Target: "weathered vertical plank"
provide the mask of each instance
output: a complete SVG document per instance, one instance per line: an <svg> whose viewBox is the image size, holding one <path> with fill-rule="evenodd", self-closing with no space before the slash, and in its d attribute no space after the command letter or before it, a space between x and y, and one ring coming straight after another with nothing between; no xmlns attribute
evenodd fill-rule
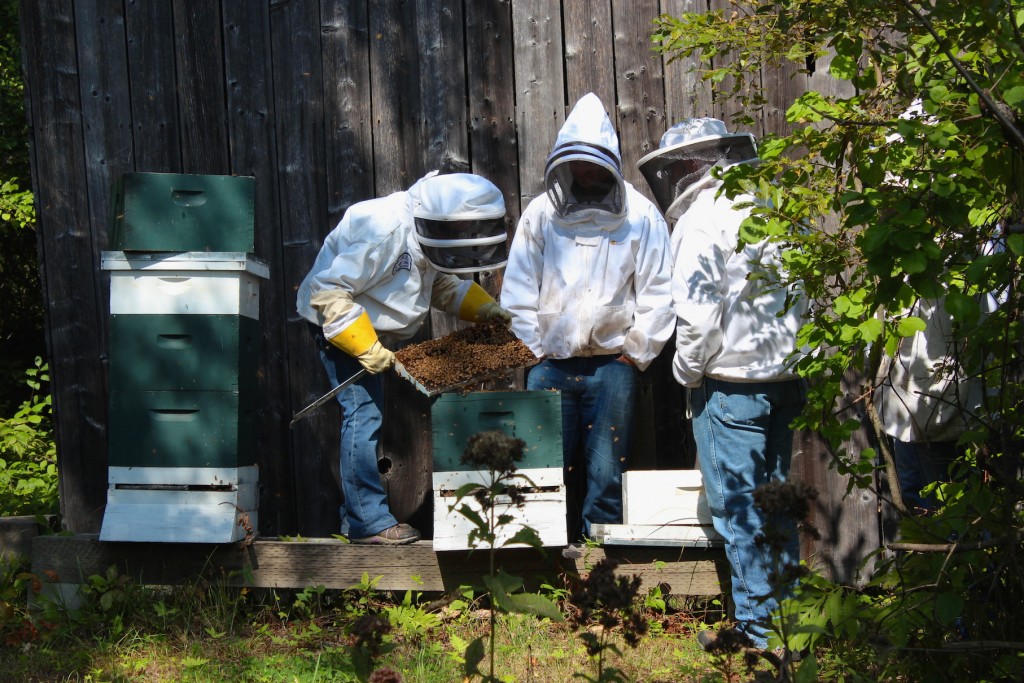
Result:
<svg viewBox="0 0 1024 683"><path fill-rule="evenodd" d="M181 172L181 160L176 89L177 85L174 61L168 57L174 54L174 27L171 4L166 2L150 2L146 0L128 0L125 4L132 119L134 139L135 170L147 172Z"/></svg>
<svg viewBox="0 0 1024 683"><path fill-rule="evenodd" d="M673 60L669 57L664 58L665 89L666 95L666 129L684 118L713 116L712 90L710 84L700 78L699 60L695 56ZM662 0L662 13L677 17L687 12L706 12L708 8L708 0Z"/></svg>
<svg viewBox="0 0 1024 683"><path fill-rule="evenodd" d="M51 378L62 519L67 530L86 533L99 531L106 494L106 381L102 362L103 346L99 337L101 304L95 272L98 257L90 227L87 186L84 181L90 171L85 156L76 35L72 5L58 0L26 0L21 3L21 30L30 131L31 158L40 247L40 266L47 305L47 352Z"/></svg>
<svg viewBox="0 0 1024 683"><path fill-rule="evenodd" d="M750 95L753 90L760 85L760 81L756 75L751 77L752 81L735 96L726 96L734 86L734 79L730 77L723 80L720 84L712 86L713 98L713 116L725 122L730 131L735 132L743 131L752 133L759 137L761 129L757 114L746 110L740 100L740 96ZM727 15L734 10L730 0L709 0L709 10L723 10ZM716 68L735 61L736 56L728 53L719 55L714 58L713 63ZM737 126L734 122L734 117L746 115L751 115L755 120L755 124L751 126Z"/></svg>
<svg viewBox="0 0 1024 683"><path fill-rule="evenodd" d="M466 115L466 98L465 27L461 0L436 0L430 3L418 3L416 7L416 35L419 60L416 80L420 93L421 114L418 146L424 159L422 168L424 172L435 169L445 172L466 172L470 170L468 133Z"/></svg>
<svg viewBox="0 0 1024 683"><path fill-rule="evenodd" d="M290 404L287 393L281 389L288 385L287 348L285 332L288 315L293 306L291 292L284 287L282 241L278 189L276 181L277 162L270 46L269 6L265 4L253 5L245 0L222 0L228 146L231 173L255 177L254 208L255 254L268 264L271 278L261 283L260 294L261 362L259 367L247 370L259 375L259 436L262 452L258 460L260 467L260 531L266 536L295 531L296 521L293 501L297 499L293 471L286 458L274 455L288 452L289 440L286 426L290 420Z"/></svg>
<svg viewBox="0 0 1024 683"><path fill-rule="evenodd" d="M207 0L174 0L173 7L175 48L174 52L177 73L189 76L178 81L178 106L181 118L180 123L182 170L186 173L209 174L226 174L229 170L224 82L220 3Z"/></svg>
<svg viewBox="0 0 1024 683"><path fill-rule="evenodd" d="M618 99L618 117L624 176L649 199L653 196L636 167L636 162L644 155L656 148L666 126L664 85L661 60L650 48L651 19L658 13L658 0L613 0L613 17L615 28L615 62Z"/></svg>
<svg viewBox="0 0 1024 683"><path fill-rule="evenodd" d="M325 235L333 228L326 211L323 92L321 65L319 4L308 2L271 2L270 21L277 164L276 179L280 201L280 213L268 218L279 222L282 253L280 269L271 275L282 283L283 307L287 316L286 335L289 385L278 388L290 400L293 413L329 389L308 324L295 313L294 292L313 262ZM289 465L293 468L297 494L295 502L298 534L325 535L338 532L338 488L334 483L338 453L338 408L336 403L301 422L290 433L291 444Z"/></svg>
<svg viewBox="0 0 1024 683"><path fill-rule="evenodd" d="M89 197L89 207L95 253L107 248L113 184L125 172L133 170L130 93L122 86L128 79L128 72L123 5L120 0L104 0L92 3L75 4L75 22L78 45L89 46L79 53L79 68L82 92L82 115L86 162L91 170L84 179ZM96 269L97 291L103 291L101 273ZM102 312L107 310L106 301L101 296ZM101 322L106 323L106 315L101 313ZM100 324L101 337L106 325Z"/></svg>
<svg viewBox="0 0 1024 683"><path fill-rule="evenodd" d="M374 197L373 179L374 173L369 57L370 41L366 0L325 0L322 7L322 56L324 79L324 114L325 118L328 215L330 225L336 225L351 204Z"/></svg>
<svg viewBox="0 0 1024 683"><path fill-rule="evenodd" d="M563 20L565 24L565 53L564 57L566 78L567 100L570 106L587 93L594 91L615 118L617 113L615 108L616 96L615 51L613 45L613 21L611 0L564 0L563 5Z"/></svg>
<svg viewBox="0 0 1024 683"><path fill-rule="evenodd" d="M511 8L509 0L486 0L466 4L466 48L470 153L472 171L495 182L505 197L510 244L520 212L516 199L519 193L518 174L517 139L515 127L515 92L510 74L514 73ZM491 294L497 296L501 288L502 270L480 273L477 281Z"/></svg>
<svg viewBox="0 0 1024 683"><path fill-rule="evenodd" d="M535 196L543 193L543 177L545 161L566 115L566 100L563 71L561 64L563 51L561 18L556 4L542 0L516 0L512 7L513 31L515 50L516 116L519 144L519 159L520 212Z"/></svg>
<svg viewBox="0 0 1024 683"><path fill-rule="evenodd" d="M423 175L424 164L423 151L413 133L420 129L420 90L415 20L417 3L410 0L382 0L369 5L370 46L371 100L373 115L375 195L381 196L405 189Z"/></svg>

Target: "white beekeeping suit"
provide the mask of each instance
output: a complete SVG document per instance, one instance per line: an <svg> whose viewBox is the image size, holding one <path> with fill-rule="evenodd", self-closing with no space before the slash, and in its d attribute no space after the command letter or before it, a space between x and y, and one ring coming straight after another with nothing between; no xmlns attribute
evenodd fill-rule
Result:
<svg viewBox="0 0 1024 683"><path fill-rule="evenodd" d="M723 122L712 118L693 118L675 125L664 134L660 148L637 163L668 215L678 216L672 235L673 271L673 298L678 322L673 372L678 382L687 387L699 386L704 376L730 381L766 381L795 378L793 353L807 307L806 299L795 289L782 287L772 280L781 267L779 244L766 239L738 250L740 225L751 211L735 205L752 204L756 199L748 194L731 199L719 194L723 183L712 175L712 168L757 162L752 135L728 132Z"/></svg>
<svg viewBox="0 0 1024 683"><path fill-rule="evenodd" d="M559 132L545 168L546 195L535 198L522 214L511 249L501 297L502 304L513 314L513 331L539 357L561 358L622 353L643 370L655 359L674 328L671 307L668 227L655 206L623 179L617 134L600 100L591 92L577 103ZM608 181L586 189L573 174L580 161L608 171Z"/></svg>

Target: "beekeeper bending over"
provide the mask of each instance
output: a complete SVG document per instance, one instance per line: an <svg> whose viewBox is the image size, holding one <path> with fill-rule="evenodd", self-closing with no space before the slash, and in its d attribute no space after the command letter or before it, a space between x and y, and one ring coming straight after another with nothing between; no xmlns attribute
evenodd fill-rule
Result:
<svg viewBox="0 0 1024 683"><path fill-rule="evenodd" d="M570 484L574 467L585 470L587 488L581 495L570 490L569 500L582 499L579 512L570 511L569 538L590 537L592 525L622 522L621 477L629 450L637 376L656 358L673 331L674 317L671 306L669 237L667 226L656 207L623 179L617 133L600 100L592 92L578 101L559 132L545 169L546 193L532 200L520 219L509 255L501 296L503 305L513 314L512 330L543 361L528 372L527 389L561 391L564 463Z"/></svg>
<svg viewBox="0 0 1024 683"><path fill-rule="evenodd" d="M807 304L800 291L783 286L776 276L781 265L779 244L766 240L738 248L740 225L749 214L754 197L746 195L732 199L721 193L722 180L715 177L714 168L758 162L752 134L728 132L723 122L709 117L683 120L664 134L660 148L637 163L670 220L677 219L672 235L674 304L678 320L673 370L676 380L688 389L688 404L702 477L715 529L723 536L730 566L736 622L757 648L766 647L770 613L778 604L769 576L776 566L800 560L795 521L777 520L775 532L786 532L788 541L781 557L775 558L757 540L765 529L765 520L754 504L754 489L771 481L784 481L789 475L792 446L791 422L801 412L805 399L804 387L792 366L797 336ZM713 633L702 630L697 639L708 649Z"/></svg>
<svg viewBox="0 0 1024 683"><path fill-rule="evenodd" d="M381 373L394 364L393 345L416 334L432 306L469 321L510 320L510 316L478 285L457 275L500 267L506 258L505 204L500 190L488 180L473 174L437 175L431 172L406 191L357 203L348 209L335 229L328 235L312 267L298 289L297 310L301 316L318 327L321 359L333 388L364 368L368 373L336 395L343 410L340 447L340 478L343 492L342 531L355 544L406 544L420 539L419 532L407 524L399 524L389 510L377 463L378 441L382 423L384 383Z"/></svg>

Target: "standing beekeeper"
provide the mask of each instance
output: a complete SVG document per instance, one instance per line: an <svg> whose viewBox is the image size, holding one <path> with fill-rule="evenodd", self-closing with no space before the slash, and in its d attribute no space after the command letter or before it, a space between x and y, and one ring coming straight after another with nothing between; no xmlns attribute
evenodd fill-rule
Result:
<svg viewBox="0 0 1024 683"><path fill-rule="evenodd" d="M729 133L722 120L694 117L671 127L662 138L659 148L637 163L666 214L677 220L672 234L673 272L672 292L677 322L673 375L687 390L687 398L704 486L715 529L723 537L732 575L732 594L737 625L760 648L766 648L771 611L777 607L769 576L777 565L757 540L765 528L765 519L754 504L754 489L769 482L787 480L792 450L791 424L805 403L804 386L792 368L796 339L806 308L804 296L779 282L779 244L767 240L738 249L740 224L751 211L735 204L755 202L748 194L731 199L720 193L722 182L711 169L758 161L753 135ZM772 520L789 537L778 566L800 561L796 521ZM706 649L714 635L702 630L697 637Z"/></svg>
<svg viewBox="0 0 1024 683"><path fill-rule="evenodd" d="M585 470L586 489L569 497L583 500L568 522L570 537L590 537L593 524L619 523L622 519L621 477L629 450L638 373L653 361L672 334L674 318L671 307L669 241L667 225L656 207L623 179L617 133L599 98L591 92L579 100L560 130L545 167L545 193L531 201L520 219L509 256L500 298L512 315L512 331L543 361L528 372L527 389L561 391L564 464L569 475L576 466Z"/></svg>
<svg viewBox="0 0 1024 683"><path fill-rule="evenodd" d="M488 180L473 174L437 175L435 171L415 183L409 190L353 204L325 240L315 262L298 289L297 312L316 327L321 359L333 388L363 369L367 374L336 395L343 411L340 450L340 477L343 495L342 530L354 544L407 544L420 539L418 530L397 521L389 509L377 464L385 385L381 373L393 365L395 345L415 335L432 306L472 322L499 320L508 323L511 315L478 285L457 275L501 267L506 257L505 204L500 190Z"/></svg>

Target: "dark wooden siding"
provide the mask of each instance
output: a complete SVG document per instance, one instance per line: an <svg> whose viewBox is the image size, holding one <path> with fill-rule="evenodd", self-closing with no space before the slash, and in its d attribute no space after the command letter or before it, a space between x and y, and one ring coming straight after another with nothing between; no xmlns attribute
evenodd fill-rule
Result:
<svg viewBox="0 0 1024 683"><path fill-rule="evenodd" d="M650 50L649 32L657 14L709 9L706 0L306 0L102 0L70 3L63 0L22 0L22 27L43 279L47 303L48 355L52 370L64 524L72 532L97 532L106 497L107 337L108 282L99 266L100 252L109 247L112 184L126 171L251 175L256 178L256 254L272 271L261 291L262 342L260 428L261 534L328 535L337 531L337 407L334 403L290 431L290 415L328 389L308 327L294 312L295 291L327 233L352 203L405 188L428 170L472 171L490 178L504 191L513 225L523 207L542 190L543 162L569 108L586 92L597 92L617 123L628 180L649 195L634 162L654 148L667 126L684 116L729 116L737 104L717 97L684 59L668 64ZM384 475L396 515L430 530L430 402L402 381L391 381L384 450L390 469ZM692 466L678 388L670 381L666 354L643 381L635 467ZM774 102L754 133L782 131L784 106L819 77L784 72L765 75ZM832 484L819 448L801 464L806 478L839 491L844 483ZM460 323L437 312L417 339L448 333ZM491 292L500 289L500 272L478 276ZM852 556L874 546L870 539L847 550Z"/></svg>

